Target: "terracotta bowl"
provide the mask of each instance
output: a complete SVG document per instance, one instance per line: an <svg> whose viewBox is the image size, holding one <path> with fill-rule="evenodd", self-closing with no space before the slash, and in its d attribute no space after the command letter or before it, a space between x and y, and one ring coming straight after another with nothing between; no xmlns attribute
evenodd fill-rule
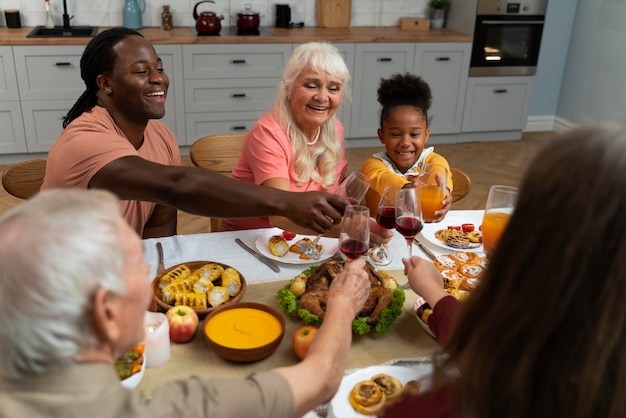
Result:
<svg viewBox="0 0 626 418"><path fill-rule="evenodd" d="M242 302L235 305L221 307L208 315L203 322L202 329L207 345L221 358L235 362L251 362L260 360L271 355L280 344L284 336L285 328L285 320L282 314L276 310L266 305L252 302ZM233 339L242 335L241 328L247 328L245 334L254 334L249 339L238 340L241 347L245 344L246 348L237 348L238 344ZM228 317L231 315L240 315L236 318ZM260 316L253 312L260 311ZM273 329L277 324L280 329ZM241 310L238 314L232 311Z"/></svg>
<svg viewBox="0 0 626 418"><path fill-rule="evenodd" d="M244 295L247 288L246 280L239 271L241 282L241 288L239 293L231 298L223 304L215 307L211 307L204 309L195 309L200 319L204 318L208 314L223 306L229 306L238 303ZM180 264L169 267L169 268L164 271L162 275L158 275L153 281L152 284L154 295L154 300L159 309L164 312L175 306L171 305L163 301L161 292L158 285L161 277L178 267ZM231 267L222 263L210 261L194 261L184 263L192 272L206 264L213 263L221 266L225 269ZM219 282L222 279L219 279L215 282Z"/></svg>

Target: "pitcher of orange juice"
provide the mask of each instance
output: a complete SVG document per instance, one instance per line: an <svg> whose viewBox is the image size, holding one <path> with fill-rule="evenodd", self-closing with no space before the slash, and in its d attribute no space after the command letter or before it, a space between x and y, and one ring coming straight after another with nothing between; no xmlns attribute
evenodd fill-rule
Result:
<svg viewBox="0 0 626 418"><path fill-rule="evenodd" d="M423 221L427 223L434 222L437 218L434 212L440 209L445 198L447 187L448 172L447 168L439 164L431 163L426 163L421 168L416 180L412 183L416 185L419 191L420 201L422 207Z"/></svg>
<svg viewBox="0 0 626 418"><path fill-rule="evenodd" d="M507 225L510 217L514 209L517 197L518 189L514 187L495 185L490 188L484 214L482 226L482 230L484 251L489 254L492 251Z"/></svg>

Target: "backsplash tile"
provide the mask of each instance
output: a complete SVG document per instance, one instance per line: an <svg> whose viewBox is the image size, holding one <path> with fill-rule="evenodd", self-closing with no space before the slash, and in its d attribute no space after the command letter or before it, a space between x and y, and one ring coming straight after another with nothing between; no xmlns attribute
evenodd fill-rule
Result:
<svg viewBox="0 0 626 418"><path fill-rule="evenodd" d="M304 22L305 26L317 26L315 12L316 0L214 0L216 4L205 3L198 5L198 12L209 10L224 16L222 23L223 27L236 25L237 13L243 10L246 4L251 4L253 10L261 14L261 26L275 26L275 4L290 4L292 11L292 23ZM399 26L399 17L425 17L427 12L427 0L353 0L351 26ZM71 21L71 25L118 26L122 24L122 10L125 0L66 0L69 15L74 16ZM191 13L198 0L145 0L145 10L142 23L146 27L160 27L162 6L168 3L173 16L174 26L191 26L195 24ZM45 23L45 0L0 0L0 10L15 8L20 9L23 26L41 25ZM62 0L50 0L55 25L62 25L63 4ZM0 25L5 26L3 13Z"/></svg>

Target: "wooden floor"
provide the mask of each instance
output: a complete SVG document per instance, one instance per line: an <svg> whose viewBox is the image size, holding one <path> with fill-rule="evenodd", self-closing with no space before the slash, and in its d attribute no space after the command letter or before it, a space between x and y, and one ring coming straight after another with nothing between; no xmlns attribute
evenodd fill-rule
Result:
<svg viewBox="0 0 626 418"><path fill-rule="evenodd" d="M472 181L472 188L467 196L453 205L451 209L483 209L489 188L492 184L517 185L525 168L538 148L555 136L554 132L524 133L521 141L506 141L435 145L435 151L445 157L451 165L464 171L469 175ZM207 218L187 214L179 212L178 234L202 233L210 231L210 224ZM350 162L349 171L358 170L364 160L373 153L382 151L382 147L349 149L348 156ZM8 194L5 190L0 188L0 214L23 201ZM183 157L183 164L191 165L188 157ZM0 174L7 166L0 165Z"/></svg>

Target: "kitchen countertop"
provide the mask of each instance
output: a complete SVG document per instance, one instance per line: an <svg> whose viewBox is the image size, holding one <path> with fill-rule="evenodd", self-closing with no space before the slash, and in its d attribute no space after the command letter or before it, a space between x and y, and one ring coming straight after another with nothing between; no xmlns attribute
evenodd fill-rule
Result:
<svg viewBox="0 0 626 418"><path fill-rule="evenodd" d="M434 42L472 42L472 37L449 29L433 29L425 31L402 30L398 27L369 27L327 28L309 27L288 29L269 27L274 36L216 36L200 37L196 36L190 27L177 27L170 31L165 31L160 28L152 27L139 30L153 44L234 44L251 43L266 44L289 43L305 43L313 40L337 43L355 43ZM86 45L91 38L27 38L27 35L34 27L24 27L16 29L0 27L0 45ZM98 31L102 31L108 28L101 27Z"/></svg>

